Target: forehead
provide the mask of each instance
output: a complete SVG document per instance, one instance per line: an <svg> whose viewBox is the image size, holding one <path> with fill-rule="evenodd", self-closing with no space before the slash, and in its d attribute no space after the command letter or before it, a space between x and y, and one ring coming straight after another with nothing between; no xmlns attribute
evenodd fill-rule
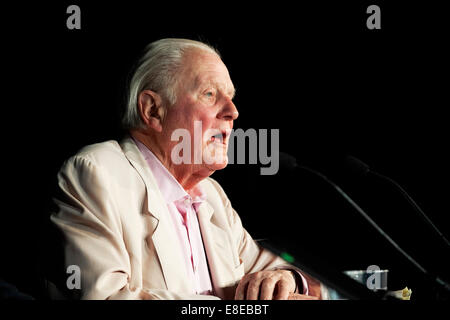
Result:
<svg viewBox="0 0 450 320"><path fill-rule="evenodd" d="M234 87L225 64L222 61L217 55L205 51L197 50L191 52L186 54L183 65L184 69L182 73L183 80L185 80L191 84L195 88L197 88L206 85L213 85L229 93L234 93Z"/></svg>

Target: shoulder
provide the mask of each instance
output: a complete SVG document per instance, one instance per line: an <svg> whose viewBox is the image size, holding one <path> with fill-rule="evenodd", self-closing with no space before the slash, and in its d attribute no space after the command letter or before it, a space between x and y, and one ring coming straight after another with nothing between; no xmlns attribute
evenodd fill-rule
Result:
<svg viewBox="0 0 450 320"><path fill-rule="evenodd" d="M72 156L65 161L62 168L69 166L75 166L84 164L89 166L102 167L106 169L111 167L111 169L120 167L122 165L128 165L128 161L118 141L114 140L111 140L103 142L97 143L85 146Z"/></svg>
<svg viewBox="0 0 450 320"><path fill-rule="evenodd" d="M59 171L59 175L64 178L90 180L95 176L100 179L106 179L111 180L113 177L120 181L128 180L131 175L130 172L132 168L119 143L114 140L110 140L104 142L88 145L79 150L78 152L65 161Z"/></svg>
<svg viewBox="0 0 450 320"><path fill-rule="evenodd" d="M79 150L75 155L68 159L68 161L73 161L78 159L82 159L98 165L105 164L111 161L115 161L120 160L125 158L122 150L118 142L114 140L111 140L89 145L88 145Z"/></svg>

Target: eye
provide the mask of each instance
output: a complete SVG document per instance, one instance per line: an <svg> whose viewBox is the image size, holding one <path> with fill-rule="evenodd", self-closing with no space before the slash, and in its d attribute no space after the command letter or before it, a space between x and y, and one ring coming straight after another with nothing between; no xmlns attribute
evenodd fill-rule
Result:
<svg viewBox="0 0 450 320"><path fill-rule="evenodd" d="M209 90L205 90L202 95L203 95L203 99L206 103L210 104L214 104L216 101L216 97L217 95L216 90L212 89L207 89Z"/></svg>
<svg viewBox="0 0 450 320"><path fill-rule="evenodd" d="M205 103L209 105L211 105L215 104L218 97L218 93L217 89L211 86L212 87L206 87L202 90L200 92L200 97L203 101Z"/></svg>

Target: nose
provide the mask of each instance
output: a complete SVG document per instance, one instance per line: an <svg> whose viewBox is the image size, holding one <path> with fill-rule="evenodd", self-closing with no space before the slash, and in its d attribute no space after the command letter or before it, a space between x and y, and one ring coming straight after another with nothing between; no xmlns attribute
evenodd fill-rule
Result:
<svg viewBox="0 0 450 320"><path fill-rule="evenodd" d="M231 99L227 98L225 99L227 99L217 117L221 119L230 120L235 120L238 118L239 114L237 108Z"/></svg>

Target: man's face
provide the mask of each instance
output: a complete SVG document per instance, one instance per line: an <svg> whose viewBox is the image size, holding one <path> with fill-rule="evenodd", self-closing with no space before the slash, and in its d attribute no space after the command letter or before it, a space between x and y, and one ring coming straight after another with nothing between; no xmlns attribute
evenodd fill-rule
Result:
<svg viewBox="0 0 450 320"><path fill-rule="evenodd" d="M199 165L211 171L222 169L228 164L227 151L230 133L234 122L238 115L236 107L232 101L235 90L226 67L219 57L210 53L198 50L193 50L185 54L184 63L177 84L177 102L172 107L168 108L164 123L163 129L167 134L171 134L177 129L185 129L190 133L191 141L191 163L195 162L195 154L201 152L202 161ZM171 150L179 142L177 141L169 143ZM194 150L196 146L202 150Z"/></svg>

